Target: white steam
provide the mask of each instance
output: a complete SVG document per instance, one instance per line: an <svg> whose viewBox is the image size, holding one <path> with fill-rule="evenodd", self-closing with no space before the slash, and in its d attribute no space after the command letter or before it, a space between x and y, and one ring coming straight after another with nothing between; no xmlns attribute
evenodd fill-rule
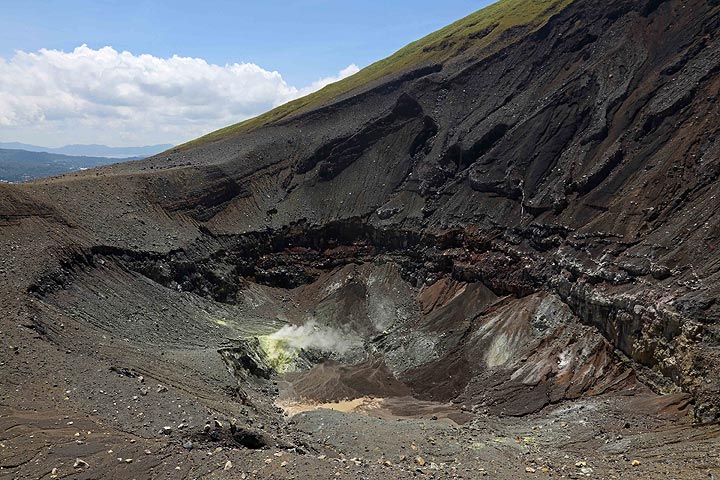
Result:
<svg viewBox="0 0 720 480"><path fill-rule="evenodd" d="M268 337L271 340L282 344L287 348L298 350L316 349L325 352L344 354L352 349L361 345L360 339L350 334L324 326L319 326L316 321L311 321L303 325L298 326L292 325L287 325Z"/></svg>
<svg viewBox="0 0 720 480"><path fill-rule="evenodd" d="M314 320L300 326L287 325L271 335L258 337L258 341L265 354L270 365L279 373L284 373L296 370L301 351L306 350L318 350L323 352L343 355L357 347L362 346L362 342L360 338L326 326L319 326Z"/></svg>

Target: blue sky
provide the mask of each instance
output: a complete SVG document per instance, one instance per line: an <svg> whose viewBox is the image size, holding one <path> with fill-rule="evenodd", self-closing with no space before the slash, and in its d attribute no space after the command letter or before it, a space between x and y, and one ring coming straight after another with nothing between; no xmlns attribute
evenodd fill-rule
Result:
<svg viewBox="0 0 720 480"><path fill-rule="evenodd" d="M88 67L78 59L98 56L102 47L110 46L117 55L113 60L104 53L105 69L86 81L97 91L97 79L115 76L124 68L137 72L146 71L146 63L140 62L131 67L118 56L125 50L137 57L144 53L163 60L175 55L202 59L209 65L252 64L263 70L252 75L268 75L264 72L279 72L283 86L274 85L275 97L258 95L234 110L201 126L201 121L175 128L158 128L157 141L176 143L221 126L226 121L238 121L311 89L356 71L350 65L362 67L387 56L408 43L493 2L484 0L345 1L311 0L220 1L12 0L3 2L0 18L0 69L0 75L43 77L58 70L84 72ZM73 141L87 142L96 134L110 142L126 144L151 141L148 135L134 135L114 117L115 123L99 125L94 134L90 116L112 117L107 105L95 105L87 116L78 112L88 104L89 95L67 100L61 107L48 100L24 97L25 103L34 102L32 112L18 111L19 97L2 100L3 90L18 86L0 80L0 141L14 141L58 143L69 133ZM122 75L125 80L107 85L107 92L123 92L123 99L115 98L109 105L124 104L119 115L129 116L133 101L126 95L136 87L127 83L127 75ZM43 90L57 97L68 89L74 96L78 80L63 79L31 88L34 93ZM68 53L83 45L89 49L69 58L40 54L42 58L17 56L16 51L36 54L43 49ZM64 127L58 123L65 110L81 117L83 124L72 128L72 117ZM197 98L198 93L186 85L179 85L176 90ZM193 77L192 67L185 65L174 74ZM175 100L171 110L177 115L189 112ZM144 129L152 126L151 112L144 111ZM118 137L108 138L107 126L118 129ZM212 83L215 73L207 73L205 83ZM246 86L256 77L242 77ZM91 66L99 63L91 58ZM37 123L44 123L44 131Z"/></svg>

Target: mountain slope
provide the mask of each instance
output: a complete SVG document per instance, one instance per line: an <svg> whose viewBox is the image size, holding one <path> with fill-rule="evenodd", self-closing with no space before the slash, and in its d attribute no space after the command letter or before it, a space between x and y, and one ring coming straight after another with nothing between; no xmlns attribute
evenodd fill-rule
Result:
<svg viewBox="0 0 720 480"><path fill-rule="evenodd" d="M243 473L260 477L330 478L347 471L349 477L409 478L431 472L441 477L484 471L508 480L530 474L697 478L720 474L720 463L707 452L718 446L720 409L720 209L720 102L720 6L714 1L576 0L569 3L507 1L407 50L429 55L406 63L396 56L384 77L372 68L352 80L258 120L149 159L22 185L0 185L3 259L0 298L7 314L2 325L13 348L3 350L2 405L9 405L6 433L23 423L4 464L30 478L41 468L22 459L39 452L31 435L41 431L53 445L73 436L76 428L104 432L100 439L80 433L92 450L54 450L47 462L71 463L87 451L91 474L143 477L166 473L195 477ZM491 43L464 35L495 11L504 25L514 25L512 5L536 11L527 27L500 29ZM321 410L302 413L289 421L275 409L310 410L325 404L371 415L365 417ZM251 451L264 445L276 455Z"/></svg>
<svg viewBox="0 0 720 480"><path fill-rule="evenodd" d="M250 131L261 126L287 118L330 102L345 94L362 89L382 78L391 75L398 75L420 69L431 69L452 59L460 52L470 51L481 56L489 55L521 39L544 25L553 16L573 0L501 0L421 39L410 44L389 57L374 63L357 74L328 86L317 92L288 103L259 116L214 132L178 147L179 150L207 142L215 141Z"/></svg>

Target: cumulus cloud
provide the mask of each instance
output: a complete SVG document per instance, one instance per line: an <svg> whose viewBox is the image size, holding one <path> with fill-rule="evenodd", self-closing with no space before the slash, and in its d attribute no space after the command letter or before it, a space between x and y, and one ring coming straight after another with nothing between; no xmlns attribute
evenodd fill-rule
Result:
<svg viewBox="0 0 720 480"><path fill-rule="evenodd" d="M128 144L177 143L188 140L218 128L252 117L295 98L305 95L357 72L359 68L353 63L335 76L321 79L305 87L290 86L278 71L269 71L251 63L238 63L221 66L209 63L202 59L176 56L166 58L115 51L111 46L95 50L84 45L70 52L44 49L31 53L18 51L8 60L0 57L0 132L4 131L3 140L19 140L28 142L32 137L38 139L35 143L84 143Z"/></svg>

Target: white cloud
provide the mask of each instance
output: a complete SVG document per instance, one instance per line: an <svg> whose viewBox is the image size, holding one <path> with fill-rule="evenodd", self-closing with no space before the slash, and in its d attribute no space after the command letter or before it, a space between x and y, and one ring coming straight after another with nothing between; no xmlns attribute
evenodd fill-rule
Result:
<svg viewBox="0 0 720 480"><path fill-rule="evenodd" d="M35 53L19 51L9 60L0 57L0 136L2 140L49 144L90 143L123 144L180 143L221 127L252 117L280 104L307 94L359 71L356 65L350 65L335 76L321 79L306 87L290 86L277 71L268 71L255 64L237 63L223 66L207 63L204 59L174 56L167 59L116 51L109 46L95 50L84 45L71 52L42 49Z"/></svg>
<svg viewBox="0 0 720 480"><path fill-rule="evenodd" d="M339 72L337 76L328 77L320 79L314 82L309 86L299 90L298 92L299 96L303 96L313 92L322 88L330 84L338 81L355 74L361 70L356 64L352 64L347 67Z"/></svg>

